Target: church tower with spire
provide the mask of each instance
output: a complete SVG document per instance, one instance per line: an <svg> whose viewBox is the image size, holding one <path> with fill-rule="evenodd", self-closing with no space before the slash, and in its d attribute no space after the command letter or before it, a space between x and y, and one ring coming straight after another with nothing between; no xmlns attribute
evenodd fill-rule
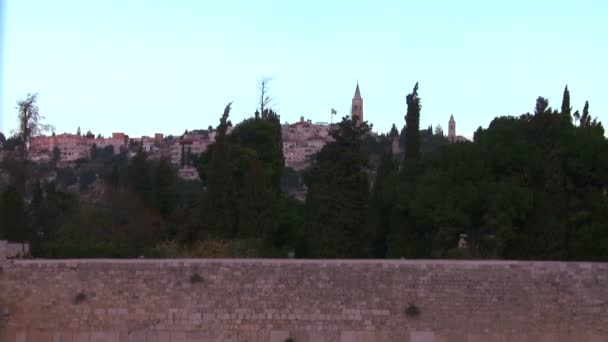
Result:
<svg viewBox="0 0 608 342"><path fill-rule="evenodd" d="M448 125L448 139L450 142L454 142L456 138L456 124L453 115L453 113L450 117L450 119Z"/></svg>
<svg viewBox="0 0 608 342"><path fill-rule="evenodd" d="M351 117L353 121L357 120L356 121L359 126L363 121L363 100L361 96L358 82L357 80L357 84L354 96L352 100Z"/></svg>

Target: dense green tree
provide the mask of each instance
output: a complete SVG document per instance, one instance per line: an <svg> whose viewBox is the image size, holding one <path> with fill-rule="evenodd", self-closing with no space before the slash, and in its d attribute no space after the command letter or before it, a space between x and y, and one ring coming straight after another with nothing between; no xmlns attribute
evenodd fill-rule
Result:
<svg viewBox="0 0 608 342"><path fill-rule="evenodd" d="M278 201L276 197L276 193L272 191L268 175L265 174L260 161L256 159L252 159L249 166L246 168L247 172L242 177L242 181L239 187L238 212L238 233L241 237L248 238L269 238L269 234L275 231L275 224Z"/></svg>
<svg viewBox="0 0 608 342"><path fill-rule="evenodd" d="M419 222L415 216L416 195L419 190L417 180L422 172L421 157L421 132L419 128L421 104L418 94L418 82L411 93L407 95L407 113L405 117L406 124L405 131L405 154L402 169L401 181L397 184L397 194L396 203L392 208L388 241L386 248L387 255L393 257L425 257L430 253L429 232L426 227ZM431 127L427 130L422 132L423 136L428 136L435 140Z"/></svg>
<svg viewBox="0 0 608 342"><path fill-rule="evenodd" d="M389 243L389 257L452 257L458 255L479 258L551 259L570 260L589 258L591 249L596 260L608 257L605 248L597 245L592 247L589 234L594 235L597 242L606 241L606 233L597 223L606 216L602 211L606 203L605 188L608 166L605 156L608 147L601 124L591 122L591 128L575 127L570 120L565 120L549 107L546 99L538 98L535 114L526 114L519 117L503 117L495 119L487 129L478 130L473 143L441 145L435 152L424 154L414 186L404 179L399 186L399 198L393 215ZM456 249L460 234L466 234L468 247L465 251ZM395 234L395 227L401 227L400 234Z"/></svg>
<svg viewBox="0 0 608 342"><path fill-rule="evenodd" d="M84 167L86 168L81 168L78 173L78 178L79 188L81 192L87 190L90 185L96 181L97 177L95 170L94 170L90 167Z"/></svg>
<svg viewBox="0 0 608 342"><path fill-rule="evenodd" d="M269 108L264 108L263 113L255 118L245 120L234 127L230 135L226 135L229 124L228 118L230 107L228 105L216 131L216 141L197 160L197 169L202 182L206 189L204 193L202 224L205 230L204 234L226 238L237 238L269 240L272 232L276 230L281 188L281 176L283 172L283 163L281 132L278 115Z"/></svg>
<svg viewBox="0 0 608 342"><path fill-rule="evenodd" d="M45 203L42 186L40 181L41 180L37 179L34 184L32 192L32 199L29 206L28 211L28 216L30 220L32 234L31 238L36 238L38 234L42 233L42 228L44 224L45 217L43 208Z"/></svg>
<svg viewBox="0 0 608 342"><path fill-rule="evenodd" d="M55 256L51 250L61 249L63 241L58 232L63 223L71 216L78 206L78 197L74 194L56 190L54 182L44 183L43 189L44 199L39 207L36 208L35 216L33 218L33 225L32 254L36 257L50 257Z"/></svg>
<svg viewBox="0 0 608 342"><path fill-rule="evenodd" d="M77 183L78 182L78 178L76 173L74 169L70 167L66 167L68 168L62 168L57 170L57 175L56 180L57 184L63 186L63 187L67 187Z"/></svg>
<svg viewBox="0 0 608 342"><path fill-rule="evenodd" d="M268 174L271 178L269 186L277 193L280 191L280 181L284 166L284 161L282 151L281 129L278 115L267 109L263 119L248 119L237 125L233 130L228 139L230 143L253 149L257 155L264 173Z"/></svg>
<svg viewBox="0 0 608 342"><path fill-rule="evenodd" d="M449 142L447 138L442 134L435 134L438 132L434 132L427 130L421 130L419 135L420 141L420 151L422 156L427 155L433 153L437 151L439 147Z"/></svg>
<svg viewBox="0 0 608 342"><path fill-rule="evenodd" d="M399 136L399 132L395 124L393 123L390 131L389 134L390 137L394 137Z"/></svg>
<svg viewBox="0 0 608 342"><path fill-rule="evenodd" d="M115 156L114 150L114 146L110 145L109 145L100 150L98 150L98 158L100 158L105 162L110 162ZM119 159L122 156L118 156Z"/></svg>
<svg viewBox="0 0 608 342"><path fill-rule="evenodd" d="M199 169L199 173L205 173L204 180L205 178L206 191L203 204L202 221L205 230L204 234L209 234L224 237L230 237L235 235L237 222L235 214L237 212L235 188L229 156L229 147L226 138L227 123L231 108L231 102L226 107L222 116L217 130L216 139L213 148L209 150L210 155L208 165ZM204 162L205 158L200 162Z"/></svg>
<svg viewBox="0 0 608 342"><path fill-rule="evenodd" d="M147 154L143 150L139 149L135 156L130 159L127 171L127 181L129 186L133 191L137 195L142 199L144 203L152 203L152 193L153 191L152 186L151 173L147 158Z"/></svg>
<svg viewBox="0 0 608 342"><path fill-rule="evenodd" d="M175 169L165 160L149 160L141 148L129 161L125 149L115 155L112 146L91 151L91 159L78 161L74 167L57 169L57 189L54 182L40 182L55 165L32 164L19 153L24 144L20 133L4 142L5 157L0 166L8 174L9 185L0 184L0 237L31 242L35 257L132 257L152 253L156 244L168 238L189 244L201 239L223 239L230 247L230 255L284 257L294 252L297 257L488 258L574 260L608 260L608 144L602 124L590 117L588 101L581 112L571 113L569 90L566 86L560 112L552 109L547 99L538 97L533 114L495 118L486 129L478 129L472 142L451 144L431 127L420 130L420 101L417 84L408 98L406 125L399 138L406 151L405 158L391 153L392 138L400 135L395 124L388 134L370 135L367 123L358 126L346 117L332 133L333 141L325 146L303 176L306 187L300 185L300 174L284 167L279 117L266 101L252 119L243 120L228 135L230 103L226 108L218 126L216 140L201 156L192 156L190 149L182 151L183 165L196 165L201 181L178 180ZM106 182L105 193L87 192L80 198L73 184L79 183L82 191L98 176ZM307 188L305 204L288 195ZM25 112L33 120L35 100ZM467 248L458 248L460 236L466 237ZM565 118L571 114L577 124Z"/></svg>
<svg viewBox="0 0 608 342"><path fill-rule="evenodd" d="M387 252L387 242L390 232L390 220L397 196L395 185L398 179L396 178L397 170L392 152L389 148L382 155L374 183L371 195L370 214L370 223L375 230L376 238L374 249L374 257L379 258L385 257Z"/></svg>
<svg viewBox="0 0 608 342"><path fill-rule="evenodd" d="M176 191L177 177L176 173L167 160L161 159L156 167L153 178L154 204L156 208L158 208L160 215L164 218L168 217L177 205L178 195Z"/></svg>
<svg viewBox="0 0 608 342"><path fill-rule="evenodd" d="M117 165L114 165L112 169L112 171L107 181L109 186L116 188L120 183L120 177L118 167Z"/></svg>
<svg viewBox="0 0 608 342"><path fill-rule="evenodd" d="M344 117L336 129L331 132L334 141L324 146L318 155L314 164L306 179L308 190L306 201L307 235L311 255L315 257L368 257L373 255L375 236L373 229L367 218L369 206L369 184L367 171L368 161L368 155L362 151L362 144L364 139L369 133L369 127L366 122L359 125L354 123L350 118Z"/></svg>
<svg viewBox="0 0 608 342"><path fill-rule="evenodd" d="M43 193L41 184L40 179L36 179L36 180L33 187L32 194L32 199L30 205L31 207L36 208L41 206L43 201Z"/></svg>
<svg viewBox="0 0 608 342"><path fill-rule="evenodd" d="M301 202L292 197L287 196L281 198L278 204L278 216L276 220L276 224L272 225L272 231L267 231L268 235L265 237L266 245L269 251L268 256L284 257L288 256L290 252L293 252L295 257L301 257L310 256L308 244L309 239L306 236L304 207Z"/></svg>
<svg viewBox="0 0 608 342"><path fill-rule="evenodd" d="M11 184L6 187L0 194L0 220L1 224L0 233L1 238L17 242L25 242L29 241L31 234L29 227L29 222L26 210L26 206L21 195L16 186Z"/></svg>
<svg viewBox="0 0 608 342"><path fill-rule="evenodd" d="M535 111L534 114L537 115L543 114L552 112L551 111L551 107L549 107L549 102L546 98L539 96L536 101Z"/></svg>

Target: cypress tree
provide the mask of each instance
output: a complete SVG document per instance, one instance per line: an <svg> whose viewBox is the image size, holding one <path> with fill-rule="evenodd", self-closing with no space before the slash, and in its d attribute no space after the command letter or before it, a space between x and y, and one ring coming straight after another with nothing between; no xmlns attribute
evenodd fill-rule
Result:
<svg viewBox="0 0 608 342"><path fill-rule="evenodd" d="M393 208L389 225L390 236L387 242L386 252L388 256L395 257L419 257L425 252L424 233L420 231L418 224L412 214L411 206L415 203L415 197L419 170L421 166L420 159L420 132L419 127L421 106L418 94L418 82L411 93L407 95L407 105L405 147L405 155L404 164L402 170L402 180L397 189L396 204ZM432 135L432 127L423 134Z"/></svg>
<svg viewBox="0 0 608 342"><path fill-rule="evenodd" d="M420 103L420 99L418 95L418 84L417 82L411 94L408 94L406 99L407 103L407 113L405 117L406 125L405 158L406 162L417 161L420 157L420 136L419 129L421 104Z"/></svg>
<svg viewBox="0 0 608 342"><path fill-rule="evenodd" d="M393 157L391 149L388 147L381 157L375 181L372 189L370 210L371 212L370 218L374 227L376 239L374 249L374 257L378 258L382 258L386 256L387 248L387 241L390 230L390 220L396 198L396 192L395 187L396 181L395 176L397 169Z"/></svg>
<svg viewBox="0 0 608 342"><path fill-rule="evenodd" d="M16 186L12 184L5 188L3 192L0 195L0 237L10 241L21 242L29 241L30 235L25 203Z"/></svg>
<svg viewBox="0 0 608 342"><path fill-rule="evenodd" d="M237 220L235 213L237 211L235 205L235 188L229 156L229 147L226 140L226 132L228 125L227 121L231 108L231 102L226 107L220 121L217 131L216 140L210 158L209 165L206 170L207 190L205 195L202 216L203 225L207 228L207 233L212 235L230 238L235 236Z"/></svg>
<svg viewBox="0 0 608 342"><path fill-rule="evenodd" d="M583 110L583 112L580 118L580 126L583 127L589 127L591 122L591 118L589 115L589 105L588 101L586 101Z"/></svg>
<svg viewBox="0 0 608 342"><path fill-rule="evenodd" d="M167 160L161 159L156 167L153 184L154 200L155 206L159 211L162 217L167 218L177 204L177 199L178 195L176 191L177 175Z"/></svg>
<svg viewBox="0 0 608 342"><path fill-rule="evenodd" d="M570 120L572 119L571 114L572 108L570 105L570 96L567 84L564 90L562 103L561 112L562 115Z"/></svg>
<svg viewBox="0 0 608 342"><path fill-rule="evenodd" d="M393 123L390 131L389 134L390 137L395 137L399 136L399 132L395 124Z"/></svg>
<svg viewBox="0 0 608 342"><path fill-rule="evenodd" d="M318 155L315 164L310 172L306 177L306 182L309 190L306 197L307 234L312 255L316 257L344 258L361 257L368 257L373 256L375 237L372 225L368 222L369 206L369 184L367 171L369 158L369 154L362 148L364 138L368 135L370 128L366 122L359 124L345 116L337 129L331 132L334 141L324 146Z"/></svg>

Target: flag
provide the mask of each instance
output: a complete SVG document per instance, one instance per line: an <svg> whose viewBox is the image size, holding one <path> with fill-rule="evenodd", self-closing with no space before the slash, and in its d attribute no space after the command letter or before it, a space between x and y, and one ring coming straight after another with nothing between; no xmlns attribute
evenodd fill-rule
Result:
<svg viewBox="0 0 608 342"><path fill-rule="evenodd" d="M337 111L336 110L332 108L331 110L331 114L334 115L338 114L337 113Z"/></svg>

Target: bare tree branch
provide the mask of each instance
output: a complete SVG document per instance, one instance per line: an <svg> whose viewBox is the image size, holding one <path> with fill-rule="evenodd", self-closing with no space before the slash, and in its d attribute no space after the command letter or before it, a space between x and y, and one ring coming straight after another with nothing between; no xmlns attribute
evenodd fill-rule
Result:
<svg viewBox="0 0 608 342"><path fill-rule="evenodd" d="M39 108L37 104L38 96L37 92L32 94L27 94L26 99L18 101L16 109L18 110L18 130L15 134L21 139L20 156L25 159L27 156L27 152L33 138L49 130L54 131L54 126L47 124L42 124L41 121L45 118L39 114Z"/></svg>
<svg viewBox="0 0 608 342"><path fill-rule="evenodd" d="M258 119L260 114L263 118L265 115L265 111L271 110L273 106L274 99L276 98L269 96L270 88L269 83L274 79L270 77L266 77L262 76L258 81L258 88L260 92L259 103L259 113L255 114Z"/></svg>

